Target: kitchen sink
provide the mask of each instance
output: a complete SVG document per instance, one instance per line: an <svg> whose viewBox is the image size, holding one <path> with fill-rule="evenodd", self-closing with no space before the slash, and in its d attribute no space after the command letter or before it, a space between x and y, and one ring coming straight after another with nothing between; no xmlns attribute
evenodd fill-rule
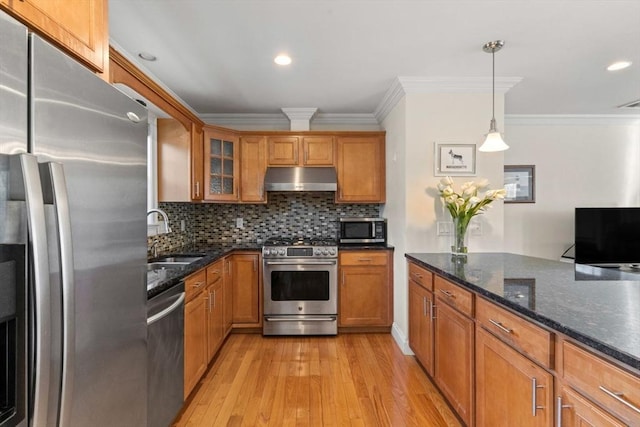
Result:
<svg viewBox="0 0 640 427"><path fill-rule="evenodd" d="M168 269L182 269L186 266L190 264L190 262L186 262L164 261L160 261L147 264L147 271L159 270Z"/></svg>
<svg viewBox="0 0 640 427"><path fill-rule="evenodd" d="M173 256L168 256L157 258L157 263L183 263L188 264L199 260L203 258L203 256L177 255L171 255Z"/></svg>

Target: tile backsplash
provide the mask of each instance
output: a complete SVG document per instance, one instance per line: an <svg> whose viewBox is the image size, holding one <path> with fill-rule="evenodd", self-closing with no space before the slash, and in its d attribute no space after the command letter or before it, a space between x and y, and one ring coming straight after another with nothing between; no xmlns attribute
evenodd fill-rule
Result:
<svg viewBox="0 0 640 427"><path fill-rule="evenodd" d="M198 204L184 203L160 203L159 207L165 211L169 218L172 233L149 237L148 242L149 246L157 239L159 251L167 251L187 244L199 242L216 243L260 243L270 237L294 237L299 236L336 238L338 230L338 218L351 216L374 217L380 216L380 204L334 204L334 193L326 192L276 193L269 193L269 200L267 204L229 204L207 203ZM243 228L236 227L236 218L242 218ZM185 221L183 231L181 225L181 220Z"/></svg>

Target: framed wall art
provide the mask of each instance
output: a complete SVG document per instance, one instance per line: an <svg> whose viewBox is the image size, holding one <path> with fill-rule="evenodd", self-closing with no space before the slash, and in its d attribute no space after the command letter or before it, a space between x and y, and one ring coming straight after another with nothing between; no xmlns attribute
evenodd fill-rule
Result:
<svg viewBox="0 0 640 427"><path fill-rule="evenodd" d="M504 187L506 191L506 195L504 201L506 203L535 203L535 165L504 165Z"/></svg>
<svg viewBox="0 0 640 427"><path fill-rule="evenodd" d="M435 176L476 176L476 144L461 144L441 143L435 142Z"/></svg>

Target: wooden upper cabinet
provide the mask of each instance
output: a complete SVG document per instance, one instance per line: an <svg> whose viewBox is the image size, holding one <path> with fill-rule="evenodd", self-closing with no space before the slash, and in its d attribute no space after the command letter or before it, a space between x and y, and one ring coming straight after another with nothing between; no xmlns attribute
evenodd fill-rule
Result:
<svg viewBox="0 0 640 427"><path fill-rule="evenodd" d="M331 166L335 165L334 158L334 137L330 135L312 135L308 136L294 135L282 135L280 136L271 136L267 137L267 149L268 153L267 164L270 166Z"/></svg>
<svg viewBox="0 0 640 427"><path fill-rule="evenodd" d="M244 136L240 138L240 198L241 202L266 203L267 199L264 189L264 180L266 169L266 145L265 138L260 136Z"/></svg>
<svg viewBox="0 0 640 427"><path fill-rule="evenodd" d="M306 136L302 138L302 153L300 161L303 166L334 166L334 138L331 136Z"/></svg>
<svg viewBox="0 0 640 427"><path fill-rule="evenodd" d="M204 136L204 179L205 183L204 200L211 201L237 201L239 192L238 186L239 176L239 156L238 152L239 138L235 133L216 130L205 127Z"/></svg>
<svg viewBox="0 0 640 427"><path fill-rule="evenodd" d="M186 129L182 123L174 119L157 119L157 154L158 176L158 201L163 202L183 202L191 200L190 186L192 137L190 129Z"/></svg>
<svg viewBox="0 0 640 427"><path fill-rule="evenodd" d="M336 166L338 177L338 190L336 196L336 202L351 203L385 203L385 145L383 136L376 135L374 136L337 136L337 143Z"/></svg>
<svg viewBox="0 0 640 427"><path fill-rule="evenodd" d="M204 184L204 151L203 140L204 134L202 126L192 123L191 144L191 200L203 200Z"/></svg>
<svg viewBox="0 0 640 427"><path fill-rule="evenodd" d="M0 0L0 7L24 23L33 31L57 45L81 61L94 71L102 73L106 71L108 66L108 53L109 49L107 0L80 0L72 2L65 0Z"/></svg>
<svg viewBox="0 0 640 427"><path fill-rule="evenodd" d="M273 166L298 166L298 159L299 137L295 136L270 136L267 138L268 160L268 165Z"/></svg>

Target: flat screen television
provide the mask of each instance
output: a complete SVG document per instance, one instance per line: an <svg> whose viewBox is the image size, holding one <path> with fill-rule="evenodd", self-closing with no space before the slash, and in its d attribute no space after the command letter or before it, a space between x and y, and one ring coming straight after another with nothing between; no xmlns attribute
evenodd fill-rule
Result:
<svg viewBox="0 0 640 427"><path fill-rule="evenodd" d="M575 263L608 267L614 267L631 266L635 268L640 268L640 208L575 208Z"/></svg>

